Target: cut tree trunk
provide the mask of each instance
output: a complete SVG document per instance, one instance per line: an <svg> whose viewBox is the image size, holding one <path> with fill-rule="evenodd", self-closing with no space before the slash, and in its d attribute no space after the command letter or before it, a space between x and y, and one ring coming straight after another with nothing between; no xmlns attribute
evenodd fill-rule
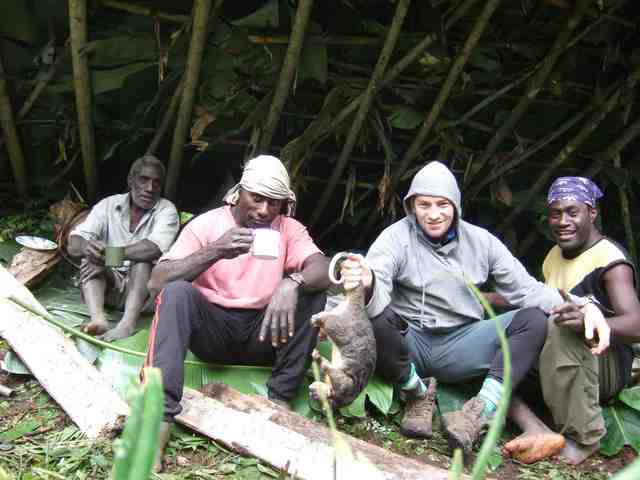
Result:
<svg viewBox="0 0 640 480"><path fill-rule="evenodd" d="M323 480L364 478L368 480L383 479L413 479L446 480L449 474L446 470L407 458L366 442L341 433L338 448L334 449L335 437L328 428L276 405L263 397L245 395L223 384L211 384L206 387L211 398L195 390L186 388L182 402L183 412L175 418L180 423L242 454L255 456L297 479L308 480Z"/></svg>
<svg viewBox="0 0 640 480"><path fill-rule="evenodd" d="M29 369L43 387L61 407L87 437L94 439L102 435L109 435L112 430L119 428L124 417L128 412L128 406L102 376L100 372L83 357L77 349L73 341L62 334L59 330L40 318L38 314L47 317L48 313L27 288L20 284L7 270L0 266L0 334ZM20 305L24 305L37 313L33 313Z"/></svg>

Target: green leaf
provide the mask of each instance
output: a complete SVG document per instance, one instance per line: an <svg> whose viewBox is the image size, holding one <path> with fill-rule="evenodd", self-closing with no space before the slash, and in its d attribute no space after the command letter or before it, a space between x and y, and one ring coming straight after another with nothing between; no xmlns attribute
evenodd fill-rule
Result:
<svg viewBox="0 0 640 480"><path fill-rule="evenodd" d="M378 410L385 415L389 415L393 401L393 385L385 381L377 375L374 375L367 385L366 390L367 396L374 406L375 405Z"/></svg>
<svg viewBox="0 0 640 480"><path fill-rule="evenodd" d="M389 123L396 128L406 130L412 130L418 127L424 119L424 114L409 106L400 106L392 112L388 119Z"/></svg>
<svg viewBox="0 0 640 480"><path fill-rule="evenodd" d="M640 411L640 385L630 388L625 389L620 392L617 398L628 406L636 410Z"/></svg>
<svg viewBox="0 0 640 480"><path fill-rule="evenodd" d="M9 350L5 356L2 364L2 368L9 373L13 374L22 375L29 375L31 374L30 370L26 366L17 356L12 350Z"/></svg>
<svg viewBox="0 0 640 480"><path fill-rule="evenodd" d="M625 445L629 445L637 451L635 452L640 452L640 412L621 403L617 403L613 405L603 408L603 414L605 421L607 433L601 441L600 452L606 456L612 456L617 454Z"/></svg>
<svg viewBox="0 0 640 480"><path fill-rule="evenodd" d="M114 457L113 480L146 480L150 474L158 447L160 426L164 412L163 403L163 390L160 369L148 368L145 372L145 383L138 390L131 403L131 413L128 418L122 436L114 446Z"/></svg>
<svg viewBox="0 0 640 480"><path fill-rule="evenodd" d="M122 67L105 70L92 70L91 75L92 91L94 95L120 89L124 84L128 76L129 76L151 67L157 68L157 62L141 62L128 65ZM50 93L69 93L73 91L72 77L68 75L66 76L61 76L59 81L51 84L46 90Z"/></svg>
<svg viewBox="0 0 640 480"><path fill-rule="evenodd" d="M299 80L309 78L314 79L324 85L327 80L327 70L328 62L326 45L309 45L302 48L298 70Z"/></svg>
<svg viewBox="0 0 640 480"><path fill-rule="evenodd" d="M89 53L90 62L91 66L113 67L120 66L134 62L152 62L156 60L156 43L151 35L137 36L124 35L126 36L116 36L105 39L97 40L88 43L85 48Z"/></svg>
<svg viewBox="0 0 640 480"><path fill-rule="evenodd" d="M367 390L365 388L352 403L344 407L340 408L340 413L344 416L349 417L353 417L362 418L366 417L365 404L365 399L367 394Z"/></svg>
<svg viewBox="0 0 640 480"><path fill-rule="evenodd" d="M19 423L11 429L0 433L0 440L7 442L15 440L22 437L24 434L32 432L36 430L40 425L40 421L37 419L29 419Z"/></svg>
<svg viewBox="0 0 640 480"><path fill-rule="evenodd" d="M269 0L260 8L251 14L243 18L230 22L237 26L253 28L276 28L279 24L279 0Z"/></svg>
<svg viewBox="0 0 640 480"><path fill-rule="evenodd" d="M473 50L468 63L475 67L483 70L487 72L494 72L500 69L501 65L494 50L489 50L478 48Z"/></svg>

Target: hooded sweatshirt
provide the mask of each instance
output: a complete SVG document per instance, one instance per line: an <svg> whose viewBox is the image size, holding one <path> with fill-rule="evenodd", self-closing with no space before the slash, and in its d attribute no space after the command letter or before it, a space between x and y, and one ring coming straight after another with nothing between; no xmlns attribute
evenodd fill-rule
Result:
<svg viewBox="0 0 640 480"><path fill-rule="evenodd" d="M406 216L383 231L368 251L367 261L374 273L375 279L372 296L366 308L371 317L379 315L388 306L414 328L446 331L484 318L483 307L467 283L479 287L492 278L499 293L511 304L518 307L539 307L545 311L564 302L559 293L533 278L500 240L486 230L462 220L461 193L454 176L444 164L436 161L429 163L416 174L404 199ZM457 217L451 228L456 228L456 235L441 244L430 241L417 221L411 205L412 199L416 194L443 197L453 202Z"/></svg>

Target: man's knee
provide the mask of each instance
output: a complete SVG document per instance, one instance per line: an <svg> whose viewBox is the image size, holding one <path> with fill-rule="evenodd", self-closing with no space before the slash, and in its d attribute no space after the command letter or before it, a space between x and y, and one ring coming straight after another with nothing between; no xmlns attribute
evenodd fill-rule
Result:
<svg viewBox="0 0 640 480"><path fill-rule="evenodd" d="M544 344L548 334L548 317L542 310L536 307L531 307L522 309L516 312L509 326L506 330L507 336L517 332L526 332L532 344L537 344L541 347Z"/></svg>
<svg viewBox="0 0 640 480"><path fill-rule="evenodd" d="M192 299L196 290L190 282L183 280L176 280L167 284L161 292L162 303L169 302L174 302L178 303Z"/></svg>
<svg viewBox="0 0 640 480"><path fill-rule="evenodd" d="M371 321L376 338L384 338L391 334L393 335L398 334L405 334L409 328L407 322L394 312L391 308L387 307L378 315L372 318Z"/></svg>

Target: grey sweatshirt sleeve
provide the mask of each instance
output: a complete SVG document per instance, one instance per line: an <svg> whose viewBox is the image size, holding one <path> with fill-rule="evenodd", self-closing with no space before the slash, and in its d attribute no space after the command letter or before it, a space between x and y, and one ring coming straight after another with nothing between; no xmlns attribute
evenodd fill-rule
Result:
<svg viewBox="0 0 640 480"><path fill-rule="evenodd" d="M489 252L490 272L496 283L496 290L511 304L518 307L538 307L547 313L554 307L564 302L557 290L548 286L532 277L520 262L499 239L489 233Z"/></svg>
<svg viewBox="0 0 640 480"><path fill-rule="evenodd" d="M403 250L401 244L395 244L393 236L389 230L386 230L377 238L367 253L366 260L374 275L374 280L373 291L370 300L366 306L367 313L371 318L380 314L390 303L394 280L396 277L400 264L398 256Z"/></svg>

